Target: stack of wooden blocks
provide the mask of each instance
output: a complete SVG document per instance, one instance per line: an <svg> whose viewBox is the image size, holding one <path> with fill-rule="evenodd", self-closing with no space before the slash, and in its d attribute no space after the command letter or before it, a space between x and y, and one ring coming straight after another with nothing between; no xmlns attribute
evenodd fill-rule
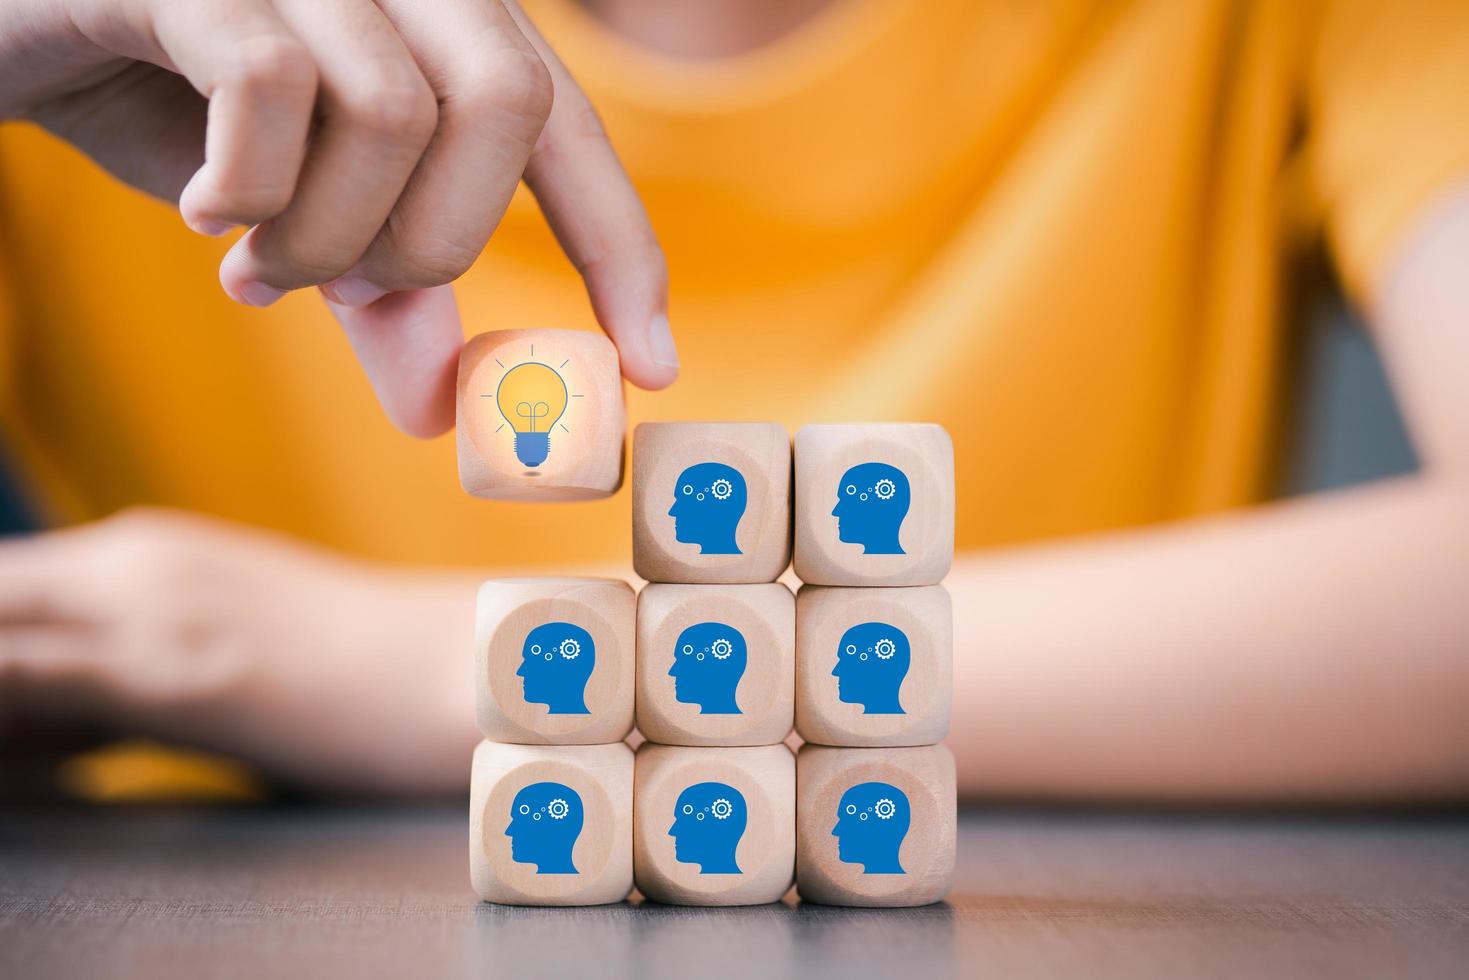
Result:
<svg viewBox="0 0 1469 980"><path fill-rule="evenodd" d="M473 761L470 850L473 885L483 899L512 904L575 905L621 901L635 885L648 899L682 905L738 905L778 901L795 883L803 900L832 904L905 907L939 901L949 890L954 863L955 760L940 742L949 729L953 616L941 581L952 561L954 496L952 443L938 425L807 425L794 439L774 423L655 423L638 426L633 445L633 554L643 591L611 579L525 578L487 581L478 597L475 685L481 742ZM589 498L614 492L621 483L623 412L615 351L598 335L564 331L513 331L474 338L461 359L459 405L460 478L472 494L511 499ZM793 554L799 594L778 582ZM646 740L634 754L624 741L635 725ZM785 744L794 728L805 742L795 755Z"/></svg>

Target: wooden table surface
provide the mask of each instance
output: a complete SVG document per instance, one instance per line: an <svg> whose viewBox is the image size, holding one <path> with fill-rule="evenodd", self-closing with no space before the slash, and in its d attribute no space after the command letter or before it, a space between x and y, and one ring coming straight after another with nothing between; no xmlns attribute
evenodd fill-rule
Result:
<svg viewBox="0 0 1469 980"><path fill-rule="evenodd" d="M467 886L466 815L458 808L0 810L0 978L99 977L659 977L736 976L749 978L899 976L1210 976L1469 977L1469 819L1464 816L1219 815L968 809L960 815L958 884L948 903L920 909L884 911L823 908L796 902L747 909L703 910L632 904L592 909L514 909L477 903Z"/></svg>

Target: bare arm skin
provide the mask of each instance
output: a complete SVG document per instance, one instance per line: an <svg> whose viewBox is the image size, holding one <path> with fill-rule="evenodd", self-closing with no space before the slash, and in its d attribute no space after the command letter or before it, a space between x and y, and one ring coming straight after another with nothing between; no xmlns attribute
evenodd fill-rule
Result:
<svg viewBox="0 0 1469 980"><path fill-rule="evenodd" d="M956 612L955 720L951 740L958 759L961 793L1044 797L1301 802L1462 799L1469 795L1469 275L1469 196L1461 193L1420 227L1376 288L1369 312L1424 467L1413 476L1187 524L960 561L948 582Z"/></svg>

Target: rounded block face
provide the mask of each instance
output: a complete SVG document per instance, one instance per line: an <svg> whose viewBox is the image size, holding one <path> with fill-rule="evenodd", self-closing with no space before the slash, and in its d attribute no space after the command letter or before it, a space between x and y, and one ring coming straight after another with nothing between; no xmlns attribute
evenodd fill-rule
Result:
<svg viewBox="0 0 1469 980"><path fill-rule="evenodd" d="M696 748L649 744L639 747L635 771L634 866L636 885L645 896L660 902L695 905L740 905L777 901L788 891L793 878L795 843L795 758L784 745L731 748Z"/></svg>
<svg viewBox="0 0 1469 980"><path fill-rule="evenodd" d="M767 745L781 742L791 731L794 717L794 597L783 584L771 583L750 585L646 585L637 599L637 727L649 740L670 745L699 746Z"/></svg>
<svg viewBox="0 0 1469 980"><path fill-rule="evenodd" d="M553 905L585 905L622 901L631 889L632 752L622 743L587 746L526 746L485 741L475 750L471 780L470 847L472 884L480 898L502 904Z"/></svg>
<svg viewBox="0 0 1469 980"><path fill-rule="evenodd" d="M956 799L955 767L952 754L942 745L876 749L836 748L806 744L798 754L797 888L803 900L825 904L898 907L927 904L941 900L952 886L955 857Z"/></svg>
<svg viewBox="0 0 1469 980"><path fill-rule="evenodd" d="M797 598L796 728L805 741L834 746L888 746L925 745L941 741L948 732L952 694L952 612L950 598L942 586L877 589L802 586Z"/></svg>
<svg viewBox="0 0 1469 980"><path fill-rule="evenodd" d="M790 563L790 439L784 427L774 423L643 423L635 430L633 442L633 543L635 568L639 575L652 582L709 583L774 582Z"/></svg>
<svg viewBox="0 0 1469 980"><path fill-rule="evenodd" d="M619 362L614 345L601 333L565 330L516 330L482 334L471 339L461 352L457 384L456 437L461 484L467 492L479 497L514 500L565 500L601 498L614 493L621 484L626 423Z"/></svg>
<svg viewBox="0 0 1469 980"><path fill-rule="evenodd" d="M478 726L484 736L498 741L534 744L587 744L619 741L630 732L633 720L635 668L634 645L635 594L626 583L608 579L525 579L493 579L480 586L477 611L475 688Z"/></svg>
<svg viewBox="0 0 1469 980"><path fill-rule="evenodd" d="M803 582L821 585L856 586L933 585L942 580L952 564L954 541L954 466L952 442L943 427L930 424L877 423L804 426L795 437L795 572Z"/></svg>

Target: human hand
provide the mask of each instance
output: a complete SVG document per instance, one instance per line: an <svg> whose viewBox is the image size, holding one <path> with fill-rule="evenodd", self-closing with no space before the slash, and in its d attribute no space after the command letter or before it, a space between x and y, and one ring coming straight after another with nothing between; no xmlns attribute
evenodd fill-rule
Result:
<svg viewBox="0 0 1469 980"><path fill-rule="evenodd" d="M449 283L467 270L492 234L522 177L531 188L566 254L583 276L597 319L619 348L624 376L646 389L666 386L677 376L677 354L667 325L667 268L647 216L585 96L513 0L123 0L9 0L0 7L0 118L28 118L70 141L122 180L177 205L189 227L210 236L251 225L221 263L220 279L228 295L247 305L267 306L289 290L320 285L392 421L411 434L431 436L452 426L454 373L462 332Z"/></svg>
<svg viewBox="0 0 1469 980"><path fill-rule="evenodd" d="M144 510L62 531L0 542L0 713L30 726L149 736L218 751L253 763L272 776L317 791L405 794L461 793L475 736L468 650L478 577L407 571L354 562L273 534L174 512Z"/></svg>

